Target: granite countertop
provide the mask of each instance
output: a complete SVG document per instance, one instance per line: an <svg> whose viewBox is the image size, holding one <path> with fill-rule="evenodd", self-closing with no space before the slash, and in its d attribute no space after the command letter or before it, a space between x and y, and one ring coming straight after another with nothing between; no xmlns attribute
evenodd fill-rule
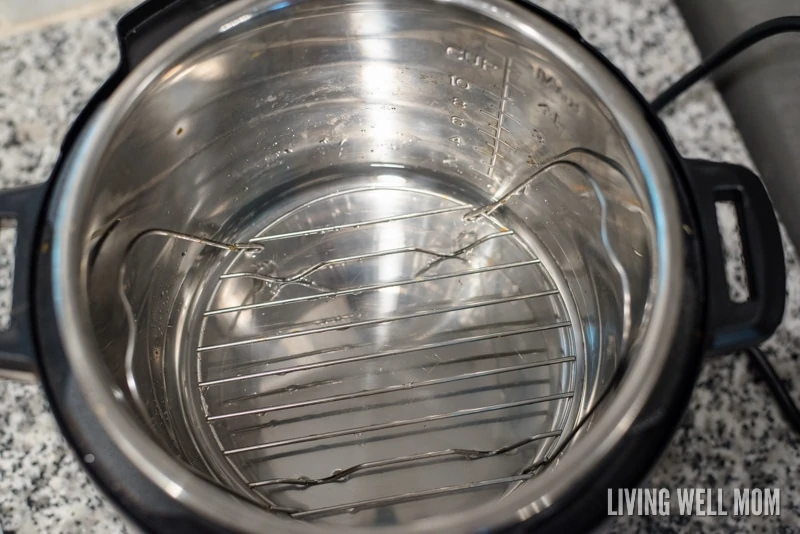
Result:
<svg viewBox="0 0 800 534"><path fill-rule="evenodd" d="M790 431L763 383L756 379L743 356L726 356L707 360L683 422L667 451L642 486L675 488L682 487L776 487L781 489L781 517L691 517L671 516L611 518L601 529L607 531L789 532L800 520L800 438ZM113 34L114 24L123 11L117 8L85 18L0 38L0 134L0 187L44 181L57 158L59 143L72 119L116 64L117 52ZM133 530L92 485L61 436L39 387L0 380L0 522L5 532L129 532ZM669 0L539 0L540 4L568 20L625 72L646 97L653 98L671 79L695 65L700 56L678 12ZM752 165L735 127L717 92L706 82L693 89L663 115L683 155ZM788 246L789 298L784 324L766 347L778 371L790 387L795 399L800 399L800 276L793 251ZM0 234L0 316L8 312L9 241Z"/></svg>

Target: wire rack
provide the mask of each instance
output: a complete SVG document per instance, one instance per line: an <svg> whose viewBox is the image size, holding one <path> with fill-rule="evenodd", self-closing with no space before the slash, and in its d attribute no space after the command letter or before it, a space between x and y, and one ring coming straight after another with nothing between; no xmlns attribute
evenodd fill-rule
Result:
<svg viewBox="0 0 800 534"><path fill-rule="evenodd" d="M442 497L492 489L498 497L534 476L535 466L560 440L574 407L576 355L569 352L572 327L564 297L542 259L533 254L515 232L471 204L408 188L365 188L345 189L305 204L278 219L290 226L305 212L375 194L409 195L408 205L430 208L285 231L274 223L249 243L289 250L290 260L250 263L246 254L220 277L211 306L204 313L204 335L197 349L199 382L205 417L223 455L248 488L271 509L308 520L439 499L436 509L463 505L462 501L443 502ZM358 236L397 227L404 235L418 233L425 244L431 236L418 228L446 227L451 220L470 229L462 243L447 234L439 244L386 247ZM303 250L338 250L342 239L366 244L359 250L308 262ZM387 262L400 267L388 276L354 284L354 277L331 274L355 270L380 271ZM406 302L384 311L371 306L385 294L406 295ZM360 313L344 313L335 303L349 299L367 300ZM395 492L367 479L380 476L397 482ZM377 343L375 330L401 334ZM538 422L507 433L521 419L532 419ZM474 447L482 430L490 434L485 447ZM335 489L307 497L312 488ZM419 469L437 473L434 484ZM484 462L487 466L470 475L470 467ZM357 479L364 487L347 491ZM472 289L452 293L453 286Z"/></svg>
<svg viewBox="0 0 800 534"><path fill-rule="evenodd" d="M129 242L119 277L119 294L130 324L126 360L134 358L136 314L127 296L125 266L139 241L152 236L194 243L236 254L218 274L200 322L194 383L200 425L195 429L195 444L217 456L208 466L226 483L244 490L270 510L298 519L367 525L399 523L477 506L515 491L564 449L615 385L619 371L589 406L582 406L585 355L568 284L533 235L520 235L502 220L504 205L557 166L578 173L589 185L600 208L599 237L623 290L621 349L624 353L631 326L628 276L611 244L604 188L575 157L588 158L631 182L617 161L585 148L573 148L540 165L530 176L491 204L464 202L439 192L429 182L399 179L406 185L376 184L373 177L359 184L332 183L272 212L283 213L246 242L232 243L161 229L144 230Z"/></svg>

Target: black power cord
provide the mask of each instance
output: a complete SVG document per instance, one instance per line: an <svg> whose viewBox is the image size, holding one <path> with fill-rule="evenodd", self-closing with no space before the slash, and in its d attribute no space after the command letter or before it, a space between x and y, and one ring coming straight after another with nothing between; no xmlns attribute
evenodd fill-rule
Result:
<svg viewBox="0 0 800 534"><path fill-rule="evenodd" d="M737 36L719 50L705 59L696 67L681 77L650 103L656 113L662 110L690 87L751 46L773 36L785 33L800 32L800 16L786 16L769 20L756 25ZM787 423L796 433L800 435L800 411L764 352L754 346L746 351L755 367L761 375L775 399Z"/></svg>
<svg viewBox="0 0 800 534"><path fill-rule="evenodd" d="M787 423L796 433L800 434L800 410L797 405L793 400L788 390L785 386L764 352L758 348L754 347L746 350L752 362L770 390L775 400Z"/></svg>
<svg viewBox="0 0 800 534"><path fill-rule="evenodd" d="M703 78L751 46L767 38L780 34L792 32L800 32L800 16L786 16L769 20L756 25L742 33L709 57L705 59L695 68L680 78L651 102L652 108L658 112L672 102L681 94Z"/></svg>

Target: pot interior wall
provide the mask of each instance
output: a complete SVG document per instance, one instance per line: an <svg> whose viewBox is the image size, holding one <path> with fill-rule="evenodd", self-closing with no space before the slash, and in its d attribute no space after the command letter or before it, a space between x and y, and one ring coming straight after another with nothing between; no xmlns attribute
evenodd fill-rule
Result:
<svg viewBox="0 0 800 534"><path fill-rule="evenodd" d="M356 525L393 524L481 505L524 483L523 468L543 459L581 421L644 326L655 273L653 215L645 198L646 182L614 118L573 69L535 38L454 4L416 1L321 2L265 3L237 17L156 73L129 106L107 148L100 173L90 179L94 208L83 226L87 299L104 363L152 437L192 468L259 502L297 512L446 486L466 486L479 480L510 480L422 501L298 518ZM543 434L523 447L480 459L425 459L396 471L379 465L331 485L276 484L278 478L325 477L340 469L406 455L463 448L491 451ZM234 244L260 238L260 250L224 250L155 229ZM343 428L366 430L304 441ZM136 324L131 340L125 301ZM375 428L397 421L418 421L395 428ZM237 307L280 301L284 304L243 309ZM324 363L349 358L352 362L326 367ZM536 367L537 363L560 358L564 362ZM526 405L527 398L553 398ZM498 367L518 370L492 375Z"/></svg>

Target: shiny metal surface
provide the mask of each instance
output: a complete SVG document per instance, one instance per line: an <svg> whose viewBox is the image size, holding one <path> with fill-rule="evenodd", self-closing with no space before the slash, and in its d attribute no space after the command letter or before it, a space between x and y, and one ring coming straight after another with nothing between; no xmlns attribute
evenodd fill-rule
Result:
<svg viewBox="0 0 800 534"><path fill-rule="evenodd" d="M277 203L259 235L249 240L265 247L232 258L210 298L196 351L201 399L193 403L206 409L197 418L206 420L222 454L244 483L270 506L302 519L325 517L340 523L369 524L391 521L402 523L468 507L502 495L511 483L530 478L524 468L551 450L575 415L573 396L581 367L574 356L581 344L574 341L567 307L544 265L507 226L490 216L465 219L476 207L450 198L448 186L393 167L370 166L361 173L354 169L287 197L286 205ZM502 448L507 454L480 454ZM471 452L454 453L467 444Z"/></svg>
<svg viewBox="0 0 800 534"><path fill-rule="evenodd" d="M56 244L57 298L65 306L59 325L79 383L98 407L98 416L132 461L170 494L231 529L306 532L321 528L380 527L386 531L470 531L523 519L557 499L573 478L596 465L631 422L663 364L680 297L680 244L670 180L656 142L624 89L570 38L521 7L501 1L323 1L273 2L249 0L221 8L169 41L124 82L80 142L67 168ZM621 387L604 410L590 411L621 358L632 360ZM581 421L591 413L592 424L576 436L556 463L531 471ZM229 487L228 495L205 477Z"/></svg>

